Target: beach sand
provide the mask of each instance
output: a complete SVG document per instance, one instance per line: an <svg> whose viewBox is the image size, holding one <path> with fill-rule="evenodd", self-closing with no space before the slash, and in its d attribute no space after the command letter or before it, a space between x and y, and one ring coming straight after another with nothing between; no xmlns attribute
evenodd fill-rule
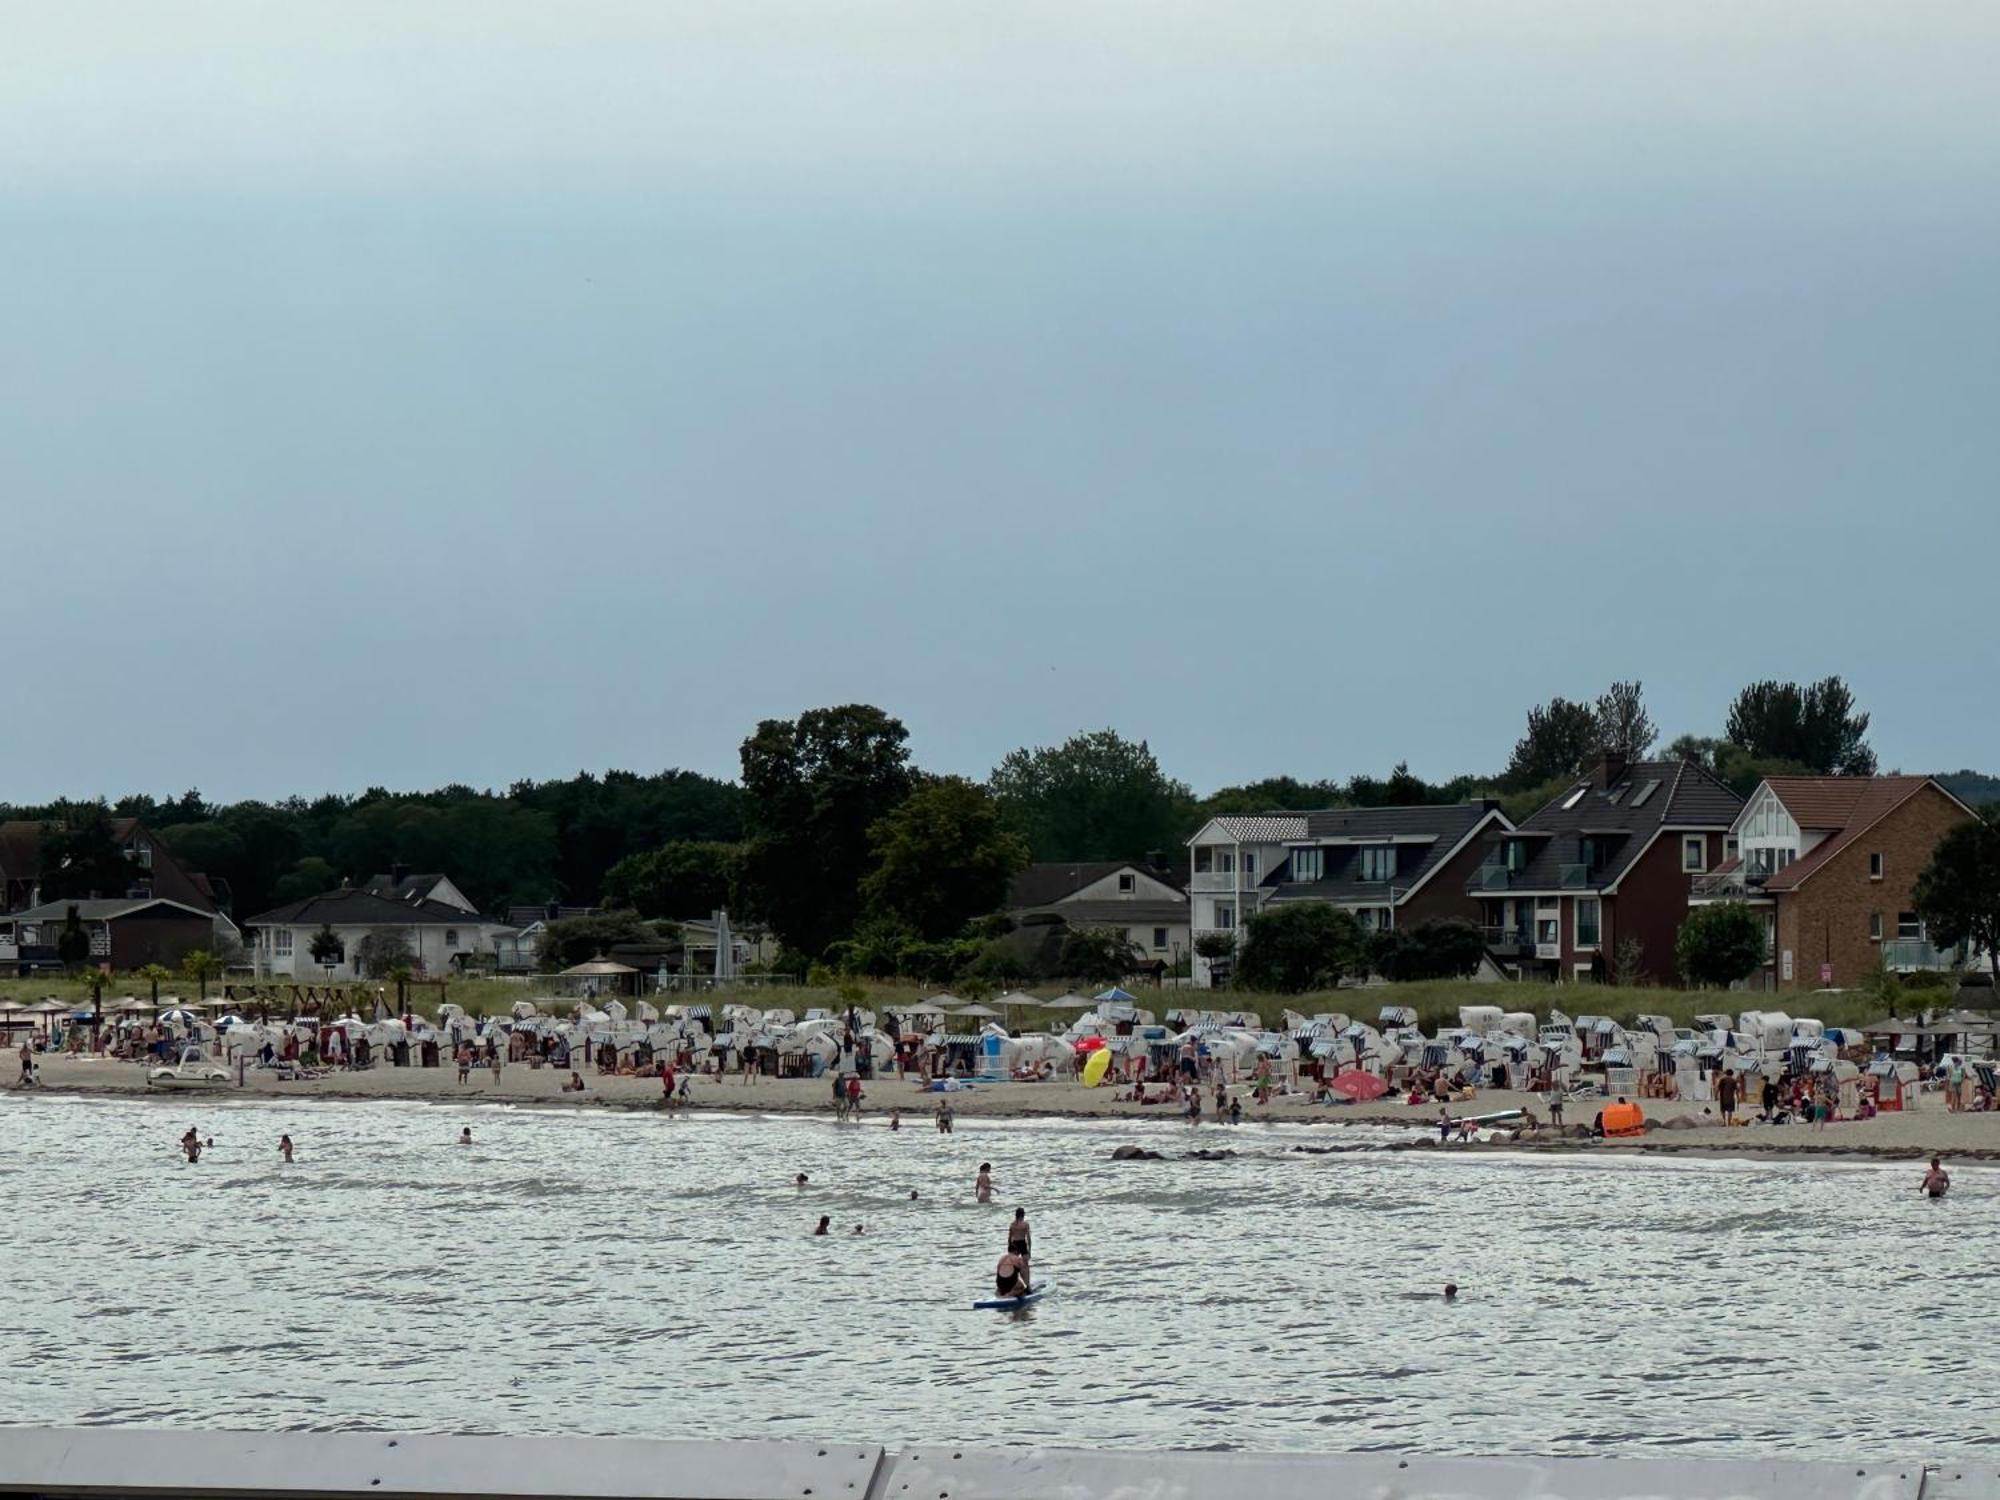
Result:
<svg viewBox="0 0 2000 1500"><path fill-rule="evenodd" d="M1653 1128L1645 1137L1596 1143L1552 1136L1500 1144L1435 1147L1438 1106L1408 1106L1389 1098L1360 1106L1313 1106L1300 1095L1258 1109L1243 1090L1245 1130L1267 1123L1327 1125L1358 1124L1407 1126L1414 1149L1635 1151L1737 1155L1761 1154L1920 1158L1930 1155L2000 1160L2000 1112L1951 1114L1933 1097L1920 1110L1811 1129L1805 1125L1721 1127L1698 1104L1641 1100ZM563 1093L567 1070L507 1065L497 1083L486 1069L474 1068L470 1083L459 1085L455 1068L376 1068L287 1083L255 1068L244 1070L245 1087L218 1092L217 1098L282 1097L302 1100L403 1099L576 1108L659 1109L660 1087L657 1078L604 1077L586 1071L584 1093ZM1185 1129L1173 1107L1116 1101L1112 1089L1062 1082L981 1086L943 1096L921 1091L915 1082L887 1078L865 1081L864 1121L884 1126L892 1107L902 1109L904 1128L928 1130L937 1100L948 1097L960 1123L1001 1118L1123 1119L1176 1125L1187 1138L1211 1149L1223 1147L1231 1130L1206 1115L1199 1129ZM696 1077L688 1107L692 1112L831 1113L829 1079L743 1080ZM152 1093L140 1064L54 1054L38 1059L44 1091ZM1546 1118L1540 1097L1511 1091L1482 1091L1475 1100L1453 1106L1454 1114L1481 1115L1524 1107ZM1588 1124L1597 1106L1576 1103L1567 1110L1567 1124ZM1299 1142L1315 1148L1341 1146L1340 1132L1328 1129L1323 1140ZM1661 1128L1677 1115L1707 1122L1696 1128Z"/></svg>

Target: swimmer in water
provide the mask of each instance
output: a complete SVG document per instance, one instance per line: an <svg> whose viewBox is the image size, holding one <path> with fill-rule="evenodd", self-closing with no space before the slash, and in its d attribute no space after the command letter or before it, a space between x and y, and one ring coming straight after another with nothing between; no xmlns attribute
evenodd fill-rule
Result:
<svg viewBox="0 0 2000 1500"><path fill-rule="evenodd" d="M1939 1157L1933 1156L1930 1160L1928 1169L1921 1183L1921 1190L1932 1199L1943 1198L1951 1185L1949 1175L1942 1167Z"/></svg>
<svg viewBox="0 0 2000 1500"><path fill-rule="evenodd" d="M813 1232L814 1236L828 1236L830 1225L830 1215L822 1215L816 1228Z"/></svg>
<svg viewBox="0 0 2000 1500"><path fill-rule="evenodd" d="M287 1164L292 1163L294 1155L294 1146L289 1134L282 1134L278 1147L279 1153L283 1162Z"/></svg>
<svg viewBox="0 0 2000 1500"><path fill-rule="evenodd" d="M900 1121L900 1108L892 1108L891 1114L889 1122L889 1127L892 1132L899 1132L901 1128Z"/></svg>
<svg viewBox="0 0 2000 1500"><path fill-rule="evenodd" d="M1457 1299L1458 1289L1455 1283L1448 1283L1444 1286L1443 1293L1443 1299L1449 1302Z"/></svg>
<svg viewBox="0 0 2000 1500"><path fill-rule="evenodd" d="M990 1163L982 1163L979 1168L975 1184L975 1198L978 1203L990 1203L992 1196L993 1186Z"/></svg>
<svg viewBox="0 0 2000 1500"><path fill-rule="evenodd" d="M911 1201L917 1201L919 1198L919 1193L917 1189L912 1189L909 1196Z"/></svg>
<svg viewBox="0 0 2000 1500"><path fill-rule="evenodd" d="M809 1179L807 1174L800 1172L795 1179L795 1187L801 1189L805 1188L808 1184Z"/></svg>
<svg viewBox="0 0 2000 1500"><path fill-rule="evenodd" d="M861 1235L865 1232L864 1225L860 1223L855 1223L853 1230L853 1234L857 1236Z"/></svg>
<svg viewBox="0 0 2000 1500"><path fill-rule="evenodd" d="M473 1142L472 1133L469 1126L463 1128L457 1143L462 1146L470 1146Z"/></svg>

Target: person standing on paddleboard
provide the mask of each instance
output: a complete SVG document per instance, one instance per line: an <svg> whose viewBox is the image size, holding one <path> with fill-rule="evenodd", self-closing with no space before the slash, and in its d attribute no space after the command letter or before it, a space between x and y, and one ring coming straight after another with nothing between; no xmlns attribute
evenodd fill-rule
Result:
<svg viewBox="0 0 2000 1500"><path fill-rule="evenodd" d="M1017 1207L1012 1222L1008 1225L1007 1244L1008 1254L1018 1258L1024 1279L1028 1276L1031 1256L1031 1231L1024 1209Z"/></svg>

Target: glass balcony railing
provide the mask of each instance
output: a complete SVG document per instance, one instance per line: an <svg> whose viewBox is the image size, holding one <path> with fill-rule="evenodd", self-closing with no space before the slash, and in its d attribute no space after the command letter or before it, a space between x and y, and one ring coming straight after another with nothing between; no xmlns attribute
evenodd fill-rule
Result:
<svg viewBox="0 0 2000 1500"><path fill-rule="evenodd" d="M1560 886L1565 889L1587 888L1591 882L1591 866L1583 863L1572 863L1561 866L1559 874Z"/></svg>
<svg viewBox="0 0 2000 1500"><path fill-rule="evenodd" d="M1511 885L1514 873L1503 864L1496 862L1486 862L1479 867L1468 881L1467 889L1472 892L1498 890L1505 890Z"/></svg>

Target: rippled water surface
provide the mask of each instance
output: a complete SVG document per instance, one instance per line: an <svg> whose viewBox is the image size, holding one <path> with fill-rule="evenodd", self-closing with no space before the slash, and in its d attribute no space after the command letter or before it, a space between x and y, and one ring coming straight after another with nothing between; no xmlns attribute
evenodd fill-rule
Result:
<svg viewBox="0 0 2000 1500"><path fill-rule="evenodd" d="M363 1104L9 1098L0 1104L0 1349L0 1421L684 1436L791 1436L1449 1452L1909 1455L1997 1444L1996 1173L1963 1168L1946 1203L1923 1201L1910 1166L1293 1151L1360 1135L1323 1129L1203 1129L1198 1144L1238 1150L1232 1161L1111 1162L1118 1142L1185 1152L1189 1133L1171 1125L961 1122L957 1135L803 1120ZM1028 1206L1051 1298L1021 1316L976 1313L1015 1202ZM994 1162L1000 1201L975 1206L969 1188L980 1160ZM217 1142L194 1167L174 1147L190 1122ZM277 1164L280 1131L299 1143L295 1166ZM1448 1278L1465 1288L1456 1306L1435 1296ZM824 1212L841 1234L809 1237Z"/></svg>

